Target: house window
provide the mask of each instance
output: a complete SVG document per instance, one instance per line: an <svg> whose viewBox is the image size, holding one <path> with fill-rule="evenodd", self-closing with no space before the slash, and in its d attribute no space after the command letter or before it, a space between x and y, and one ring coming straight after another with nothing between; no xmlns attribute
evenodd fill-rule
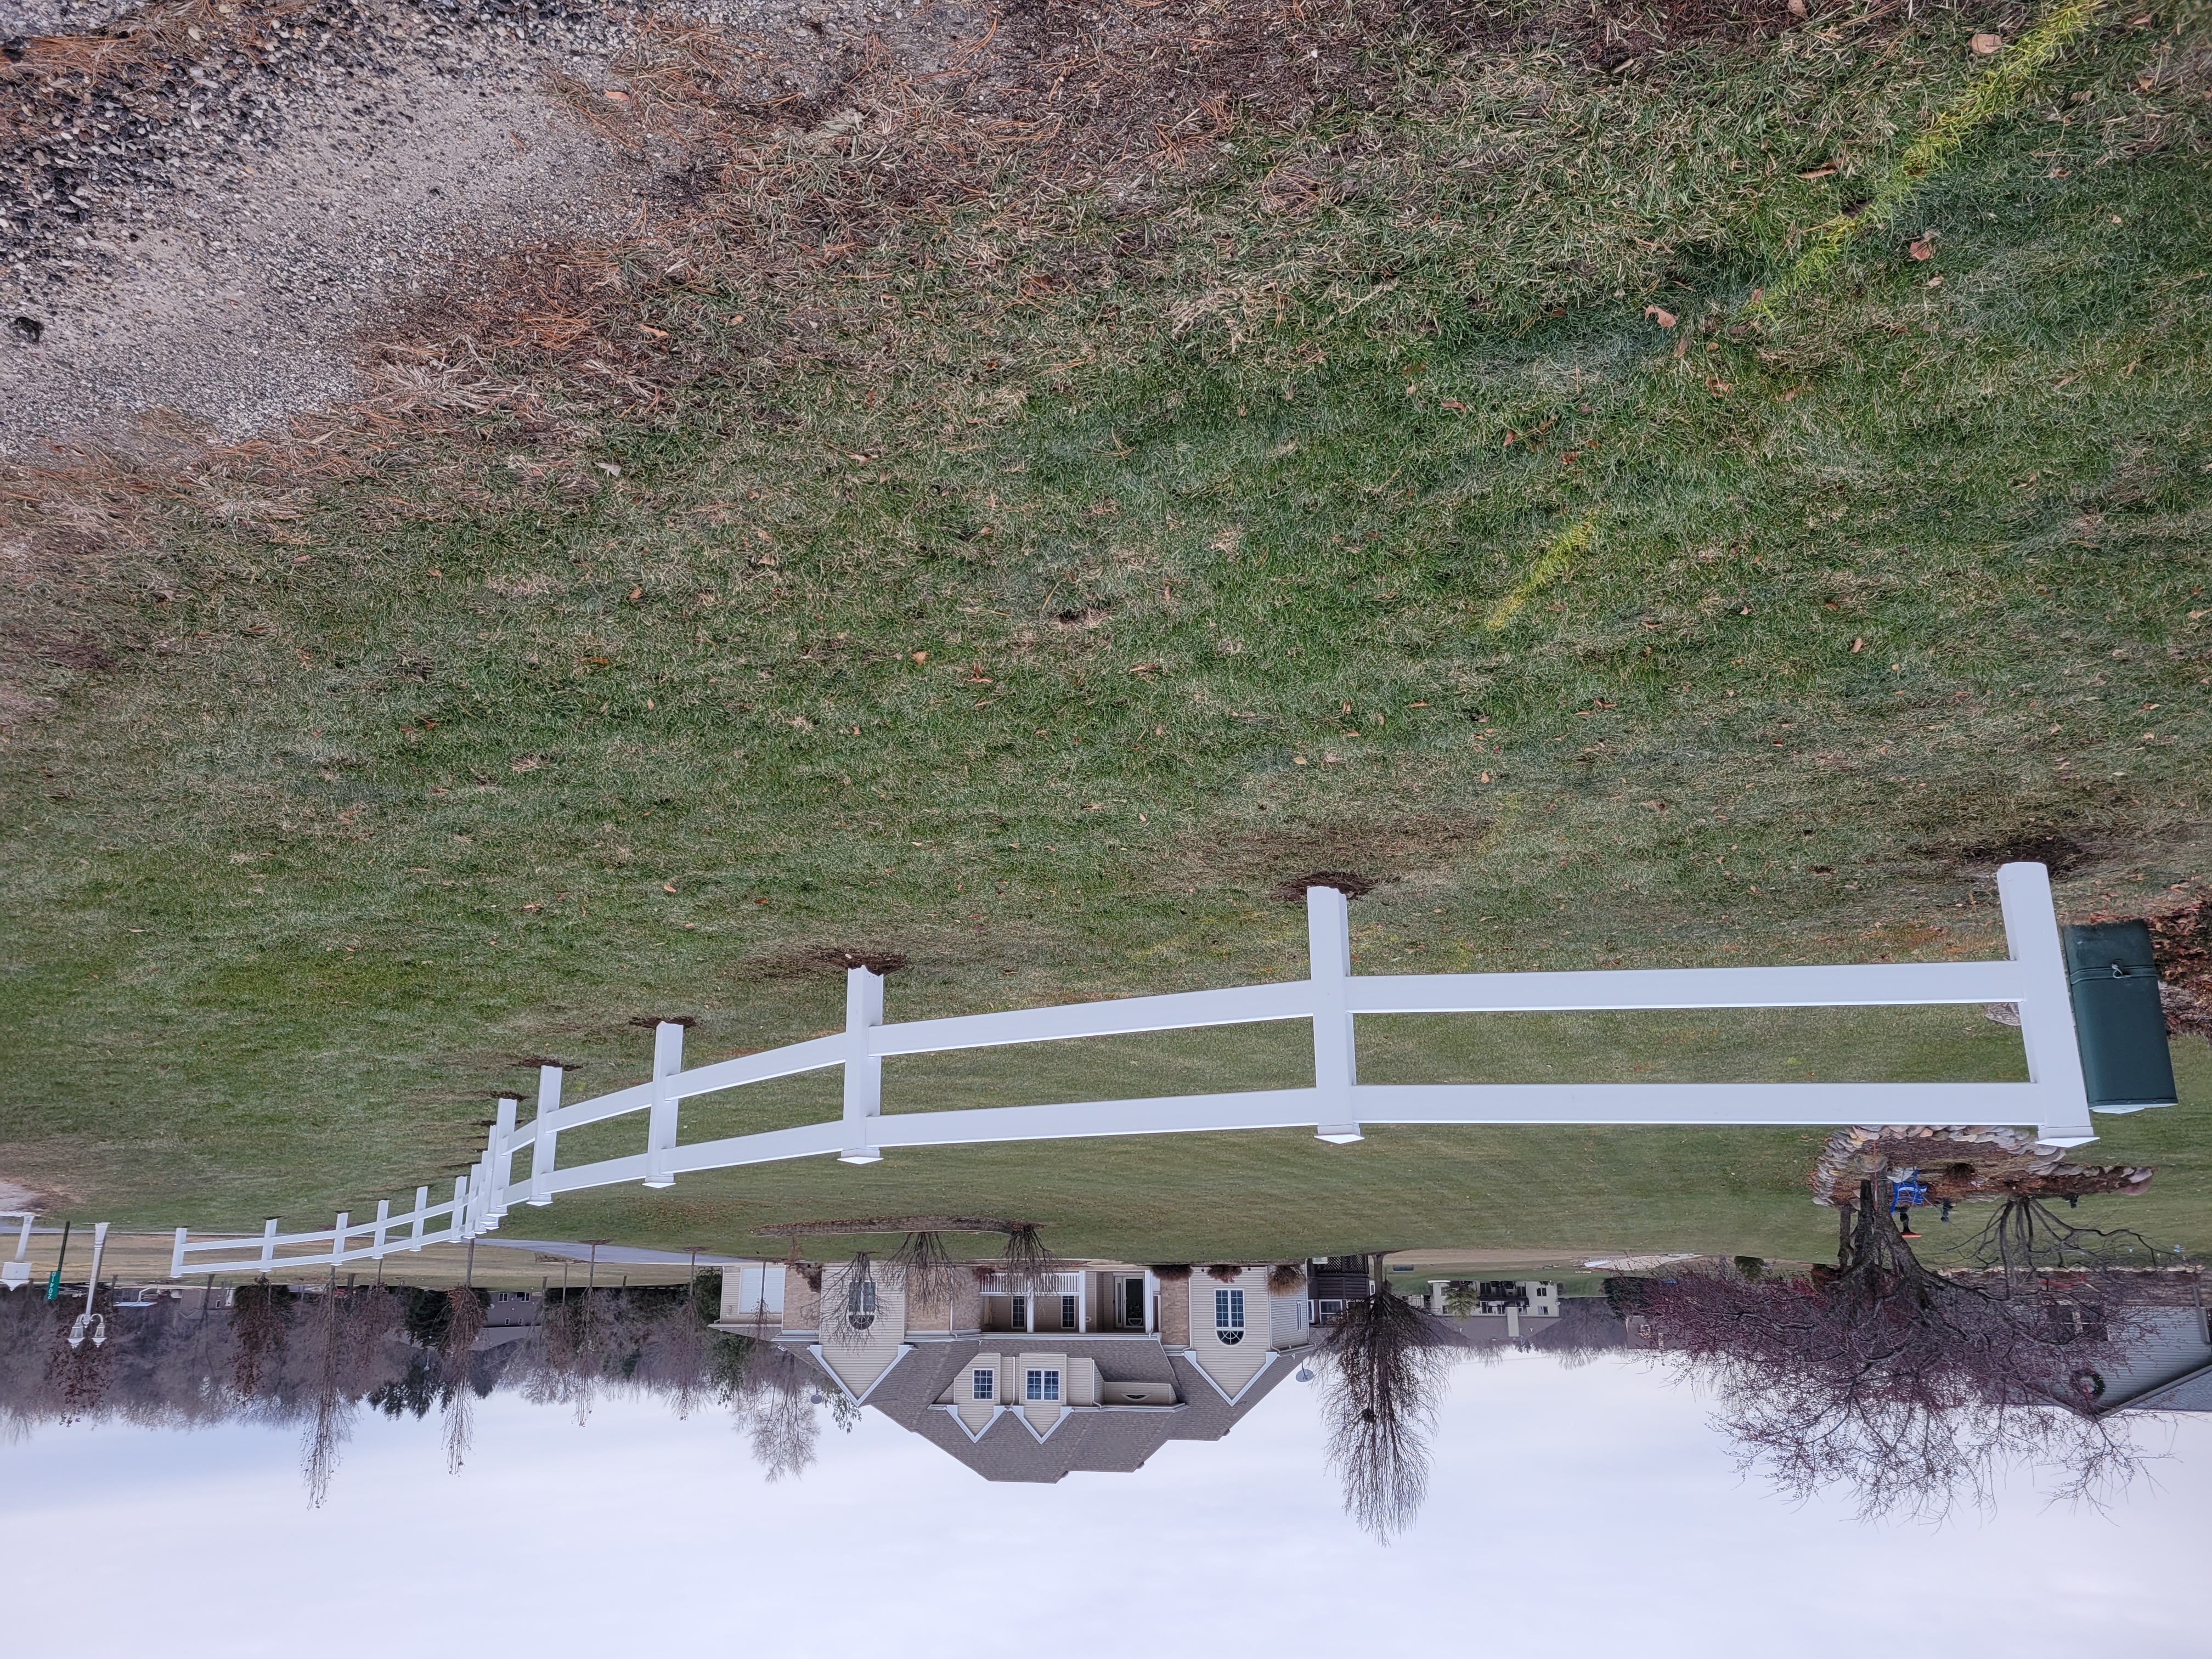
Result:
<svg viewBox="0 0 2212 1659"><path fill-rule="evenodd" d="M850 1285L847 1293L847 1323L853 1329L864 1331L872 1327L877 1313L877 1284L872 1278L866 1278Z"/></svg>
<svg viewBox="0 0 2212 1659"><path fill-rule="evenodd" d="M1060 1372L1056 1369L1029 1369L1026 1373L1024 1395L1027 1401L1039 1402L1057 1402L1060 1397Z"/></svg>
<svg viewBox="0 0 2212 1659"><path fill-rule="evenodd" d="M995 1402L996 1394L994 1373L992 1370L978 1368L972 1371L971 1377L971 1398L977 1401Z"/></svg>
<svg viewBox="0 0 2212 1659"><path fill-rule="evenodd" d="M1215 1291L1215 1323L1218 1340L1224 1346L1232 1346L1241 1341L1244 1333L1244 1292L1240 1289L1224 1289Z"/></svg>
<svg viewBox="0 0 2212 1659"><path fill-rule="evenodd" d="M1060 1297L1060 1317L1061 1329L1074 1330L1078 1325L1078 1297L1072 1295L1065 1295Z"/></svg>
<svg viewBox="0 0 2212 1659"><path fill-rule="evenodd" d="M1024 1296L1015 1296L1011 1298L1011 1328L1016 1330L1026 1330L1028 1327L1028 1298Z"/></svg>

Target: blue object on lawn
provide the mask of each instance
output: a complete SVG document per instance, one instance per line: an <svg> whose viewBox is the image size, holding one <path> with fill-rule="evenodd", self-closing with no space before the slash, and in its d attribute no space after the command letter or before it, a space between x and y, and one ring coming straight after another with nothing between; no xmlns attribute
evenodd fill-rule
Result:
<svg viewBox="0 0 2212 1659"><path fill-rule="evenodd" d="M1924 1204L1928 1201L1929 1190L1926 1185L1919 1181L1916 1171L1905 1179L1893 1183L1892 1212Z"/></svg>

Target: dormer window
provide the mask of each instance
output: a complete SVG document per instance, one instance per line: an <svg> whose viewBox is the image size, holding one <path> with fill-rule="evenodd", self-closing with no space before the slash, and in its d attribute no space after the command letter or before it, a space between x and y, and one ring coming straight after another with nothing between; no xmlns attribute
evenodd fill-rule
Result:
<svg viewBox="0 0 2212 1659"><path fill-rule="evenodd" d="M1223 1346L1233 1346L1242 1341L1244 1333L1244 1292L1240 1289L1224 1289L1214 1291L1216 1338Z"/></svg>
<svg viewBox="0 0 2212 1659"><path fill-rule="evenodd" d="M971 1398L975 1401L995 1404L996 1390L994 1370L988 1368L975 1368L971 1374Z"/></svg>
<svg viewBox="0 0 2212 1659"><path fill-rule="evenodd" d="M1058 1402L1060 1398L1060 1371L1056 1369L1030 1369L1026 1371L1024 1395L1026 1401L1033 1402Z"/></svg>

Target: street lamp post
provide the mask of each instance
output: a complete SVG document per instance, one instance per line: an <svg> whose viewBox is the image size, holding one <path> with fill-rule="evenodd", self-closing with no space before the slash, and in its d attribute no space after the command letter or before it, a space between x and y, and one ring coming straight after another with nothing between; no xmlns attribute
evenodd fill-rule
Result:
<svg viewBox="0 0 2212 1659"><path fill-rule="evenodd" d="M103 1222L95 1224L94 1248L86 1295L85 1310L76 1317L66 1338L71 1349L79 1349L88 1334L96 1348L104 1345L106 1336L105 1316L94 1311L102 1251L109 1224Z"/></svg>

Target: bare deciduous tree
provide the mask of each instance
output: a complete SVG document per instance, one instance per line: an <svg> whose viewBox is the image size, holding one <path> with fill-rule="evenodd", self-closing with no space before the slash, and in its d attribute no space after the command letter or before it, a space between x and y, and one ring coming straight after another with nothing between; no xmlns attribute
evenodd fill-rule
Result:
<svg viewBox="0 0 2212 1659"><path fill-rule="evenodd" d="M735 1402L738 1424L748 1432L751 1453L769 1484L800 1476L815 1459L820 1429L811 1383L793 1356L778 1354L763 1366L757 1376L758 1390L749 1398Z"/></svg>
<svg viewBox="0 0 2212 1659"><path fill-rule="evenodd" d="M950 1254L943 1234L932 1230L908 1233L886 1264L893 1269L910 1304L921 1303L934 1304L950 1297L960 1269Z"/></svg>
<svg viewBox="0 0 2212 1659"><path fill-rule="evenodd" d="M475 1393L471 1381L475 1340L483 1327L486 1304L474 1289L456 1287L448 1292L451 1310L443 1352L443 1438L448 1472L459 1474L472 1443Z"/></svg>
<svg viewBox="0 0 2212 1659"><path fill-rule="evenodd" d="M1322 1401L1328 1462L1342 1483L1346 1510L1358 1524L1385 1544L1412 1524L1426 1497L1431 1462L1430 1438L1456 1334L1394 1291L1378 1272L1373 1293L1348 1304L1329 1328L1319 1356L1323 1376Z"/></svg>
<svg viewBox="0 0 2212 1659"><path fill-rule="evenodd" d="M1044 1245L1036 1225L1030 1224L1016 1224L1010 1228L1006 1243L999 1260L999 1270L1007 1285L1017 1293L1030 1295L1050 1291L1064 1266Z"/></svg>
<svg viewBox="0 0 2212 1659"><path fill-rule="evenodd" d="M234 1392L240 1399L251 1400L258 1395L266 1376L281 1355L288 1332L283 1311L291 1299L289 1291L264 1279L239 1287L233 1292L228 1322L234 1346L234 1365L231 1381Z"/></svg>
<svg viewBox="0 0 2212 1659"><path fill-rule="evenodd" d="M2011 1239L2008 1266L1993 1273L1941 1274L1920 1261L1892 1220L1886 1183L1866 1182L1845 1227L1838 1267L1802 1280L1697 1271L1649 1286L1648 1306L1677 1365L1711 1390L1742 1467L1759 1468L1793 1499L1836 1486L1855 1492L1862 1516L1940 1519L1964 1500L1986 1508L1997 1475L2009 1464L2030 1463L2056 1474L2056 1496L2094 1498L2133 1478L2141 1460L2125 1428L2096 1410L2093 1378L2141 1328L2123 1281L2084 1261L2061 1273L2034 1260L2035 1238L2017 1222L1991 1224ZM2081 1255L2079 1229L2068 1249Z"/></svg>
<svg viewBox="0 0 2212 1659"><path fill-rule="evenodd" d="M355 1401L346 1392L348 1334L343 1326L342 1299L336 1292L334 1267L331 1281L313 1320L316 1335L311 1406L302 1436L301 1473L310 1509L319 1509L326 1501L343 1443L350 1435Z"/></svg>

